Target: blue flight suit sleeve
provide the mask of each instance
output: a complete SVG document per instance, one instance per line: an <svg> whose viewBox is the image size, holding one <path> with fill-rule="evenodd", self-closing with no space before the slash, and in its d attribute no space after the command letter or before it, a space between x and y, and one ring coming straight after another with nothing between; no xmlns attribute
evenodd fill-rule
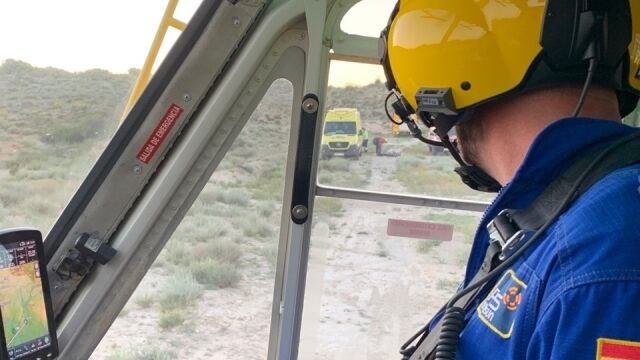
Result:
<svg viewBox="0 0 640 360"><path fill-rule="evenodd" d="M573 359L599 359L597 343L599 338L622 340L640 345L640 271L612 271L608 274L598 274L599 281L575 285L561 292L540 315L526 353L526 360Z"/></svg>

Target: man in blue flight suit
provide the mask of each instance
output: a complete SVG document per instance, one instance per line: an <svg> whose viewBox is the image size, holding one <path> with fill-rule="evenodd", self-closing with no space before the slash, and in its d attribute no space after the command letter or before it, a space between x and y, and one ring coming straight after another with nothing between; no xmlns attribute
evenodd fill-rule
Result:
<svg viewBox="0 0 640 360"><path fill-rule="evenodd" d="M476 233L462 288L446 308L451 318L439 313L405 351L405 359L640 359L640 153L640 130L622 124L620 119L634 110L640 91L640 2L634 0L548 1L400 0L381 36L381 62L396 100L393 107L407 123L415 112L426 126L433 127L461 166L456 170L465 183L478 190L500 192L486 211ZM458 144L454 144L445 136L456 125ZM627 157L631 158L606 167L603 159ZM539 224L533 228L522 228L517 224Z"/></svg>

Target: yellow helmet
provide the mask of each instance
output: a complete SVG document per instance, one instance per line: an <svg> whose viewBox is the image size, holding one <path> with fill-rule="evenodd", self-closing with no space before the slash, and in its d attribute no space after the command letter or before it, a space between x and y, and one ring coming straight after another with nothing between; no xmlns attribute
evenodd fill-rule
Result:
<svg viewBox="0 0 640 360"><path fill-rule="evenodd" d="M486 102L503 95L557 82L585 82L589 56L599 56L594 82L618 90L623 107L622 112L628 113L635 107L640 89L640 0L517 0L503 1L453 0L400 0L381 36L381 60L387 76L387 86L400 92L415 112L421 105L430 110L454 113ZM594 45L591 38L599 36L592 26L599 21L604 30L600 43Z"/></svg>
<svg viewBox="0 0 640 360"><path fill-rule="evenodd" d="M499 184L479 168L466 164L446 134L452 127L472 116L474 107L507 95L557 83L584 83L584 90L576 110L577 114L591 82L617 91L621 115L626 115L636 107L640 93L640 0L398 0L387 27L382 31L379 44L380 60L387 78L387 86L397 98L392 107L410 128L413 135L428 143L446 146L461 167L456 169L466 184L477 190L498 191ZM409 118L413 112L429 127L434 127L443 142L437 143L422 137L417 125Z"/></svg>

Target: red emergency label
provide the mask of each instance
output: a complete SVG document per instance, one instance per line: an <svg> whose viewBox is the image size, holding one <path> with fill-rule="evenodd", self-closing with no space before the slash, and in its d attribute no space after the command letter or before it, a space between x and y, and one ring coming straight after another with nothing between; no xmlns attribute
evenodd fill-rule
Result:
<svg viewBox="0 0 640 360"><path fill-rule="evenodd" d="M150 162L158 149L168 136L184 109L174 103L169 108L147 140L139 152L136 158L146 164Z"/></svg>
<svg viewBox="0 0 640 360"><path fill-rule="evenodd" d="M450 241L453 236L453 225L444 223L423 222L394 219L388 219L387 235L424 239L428 239L442 241Z"/></svg>

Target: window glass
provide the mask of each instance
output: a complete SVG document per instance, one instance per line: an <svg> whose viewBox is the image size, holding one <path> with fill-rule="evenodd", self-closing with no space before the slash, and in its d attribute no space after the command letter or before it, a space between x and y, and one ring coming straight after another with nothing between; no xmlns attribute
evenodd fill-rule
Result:
<svg viewBox="0 0 640 360"><path fill-rule="evenodd" d="M481 215L477 213L414 207L381 203L318 197L315 206L300 344L300 358L323 359L387 359L397 357L400 346L429 320L452 295L462 279L473 236ZM377 66L349 63L350 71L344 71L345 63L332 61L323 130L331 127L336 120L335 112L350 113L351 121L358 130L356 136L323 132L318 177L319 184L375 191L488 201L495 195L474 192L465 186L453 171L457 164L445 149L427 145L411 137L406 127L393 127L385 112L384 103L388 92L381 80L381 68ZM435 140L435 135L421 124L424 136Z"/></svg>
<svg viewBox="0 0 640 360"><path fill-rule="evenodd" d="M56 2L23 0L0 2L0 12L6 15L0 25L0 33L8 35L0 38L0 162L0 227L34 226L46 234L95 161L100 155L119 124L128 97L149 49L166 4L151 0L135 1L117 0L105 2L90 2L79 0ZM194 0L183 0L184 6L179 6L180 20L188 21L195 8ZM170 32L158 62L177 36Z"/></svg>
<svg viewBox="0 0 640 360"><path fill-rule="evenodd" d="M178 359L238 359L239 349L246 349L250 343L251 352L242 351L241 359L265 359L267 355L284 180L293 94L292 84L285 80L277 80L272 85L228 152L140 285L91 357L95 360ZM256 134L261 134L258 143Z"/></svg>
<svg viewBox="0 0 640 360"><path fill-rule="evenodd" d="M492 199L494 195L474 191L463 184L454 170L458 166L447 150L442 147L428 145L410 136L406 125L394 126L385 112L384 102L388 92L381 80L369 81L372 76L381 76L381 66L332 61L330 71L330 84L327 95L318 177L318 183L325 185L389 192L404 193L485 201ZM438 140L437 136L424 125L420 124L424 136L433 140ZM350 127L355 127L357 131L348 133L333 130L346 127L348 123ZM341 71L346 64L356 70L345 72ZM455 132L451 132L451 137L455 138Z"/></svg>
<svg viewBox="0 0 640 360"><path fill-rule="evenodd" d="M340 24L341 28L345 33L364 36L375 37L379 37L381 31L387 24L390 15L396 2L392 0L362 0L354 5L344 16Z"/></svg>
<svg viewBox="0 0 640 360"><path fill-rule="evenodd" d="M0 170L0 228L28 226L39 228L45 235L105 147L118 125L122 111L137 74L135 70L124 74L117 74L98 69L81 72L71 72L53 67L41 68L19 60L7 59L0 66Z"/></svg>
<svg viewBox="0 0 640 360"><path fill-rule="evenodd" d="M319 197L316 201L313 224L300 345L300 359L365 359L369 360L397 358L400 345L423 326L452 295L462 279L473 236L480 214L467 212L421 208L380 203Z"/></svg>
<svg viewBox="0 0 640 360"><path fill-rule="evenodd" d="M328 135L341 134L352 135L356 135L357 133L356 127L355 123L351 122L327 122L324 127L323 134Z"/></svg>

